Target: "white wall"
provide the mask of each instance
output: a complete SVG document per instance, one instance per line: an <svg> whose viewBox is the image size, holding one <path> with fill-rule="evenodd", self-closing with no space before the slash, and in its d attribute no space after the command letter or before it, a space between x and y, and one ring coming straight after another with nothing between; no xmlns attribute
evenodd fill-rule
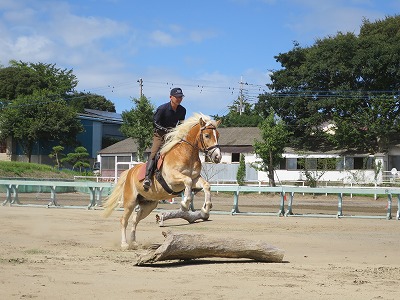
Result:
<svg viewBox="0 0 400 300"><path fill-rule="evenodd" d="M337 182L343 182L344 184L357 183L375 183L374 174L374 170L345 170L343 171L326 171L321 177L318 181L330 182L328 181ZM276 182L283 181L305 181L306 179L302 171L298 170L276 170L275 177ZM268 182L267 172L258 171L258 180L264 182ZM314 175L318 175L322 173L318 170L318 174L314 172ZM382 181L378 179L378 184Z"/></svg>

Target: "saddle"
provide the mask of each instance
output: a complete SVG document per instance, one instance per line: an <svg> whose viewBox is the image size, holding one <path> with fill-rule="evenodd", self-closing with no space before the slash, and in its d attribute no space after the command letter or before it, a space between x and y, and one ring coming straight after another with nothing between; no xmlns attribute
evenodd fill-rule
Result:
<svg viewBox="0 0 400 300"><path fill-rule="evenodd" d="M143 181L145 177L146 171L146 163L143 163L139 165L139 170L137 174L137 178L139 181ZM156 168L155 172L159 172L161 169L163 162L164 156L162 156L158 153L155 158L156 162Z"/></svg>
<svg viewBox="0 0 400 300"><path fill-rule="evenodd" d="M163 156L158 153L155 158L156 162L156 169L154 172L154 177L160 184L164 189L166 192L172 195L177 195L181 194L183 190L176 192L171 189L166 182L162 175L161 171L164 159L164 156ZM142 163L139 167L138 175L137 176L139 181L143 181L145 177L146 171L146 163Z"/></svg>

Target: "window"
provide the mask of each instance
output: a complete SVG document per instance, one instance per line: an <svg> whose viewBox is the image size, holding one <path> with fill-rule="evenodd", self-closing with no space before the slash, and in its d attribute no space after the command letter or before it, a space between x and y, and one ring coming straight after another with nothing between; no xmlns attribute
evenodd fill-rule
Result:
<svg viewBox="0 0 400 300"><path fill-rule="evenodd" d="M287 170L295 170L299 169L297 167L297 159L295 158L286 158L286 164L287 162L286 166Z"/></svg>
<svg viewBox="0 0 400 300"><path fill-rule="evenodd" d="M286 158L282 158L280 161L278 169L283 170L287 169L286 168L286 162L287 164Z"/></svg>
<svg viewBox="0 0 400 300"><path fill-rule="evenodd" d="M114 170L115 168L115 157L113 156L103 156L101 161L102 163L102 170Z"/></svg>
<svg viewBox="0 0 400 300"><path fill-rule="evenodd" d="M318 169L317 158L306 158L305 161L305 169L310 170L316 170Z"/></svg>
<svg viewBox="0 0 400 300"><path fill-rule="evenodd" d="M232 153L232 157L231 162L239 162L240 160L240 153Z"/></svg>
<svg viewBox="0 0 400 300"><path fill-rule="evenodd" d="M6 141L1 141L0 139L0 153L6 153L7 149L7 146Z"/></svg>
<svg viewBox="0 0 400 300"><path fill-rule="evenodd" d="M352 168L357 169L363 169L363 158L361 157L354 157L354 167Z"/></svg>
<svg viewBox="0 0 400 300"><path fill-rule="evenodd" d="M129 156L117 156L117 162L131 162L131 157ZM118 166L118 170L125 170L129 169L129 164L122 164Z"/></svg>
<svg viewBox="0 0 400 300"><path fill-rule="evenodd" d="M345 160L345 165L346 169L362 170L367 169L373 169L375 160L374 157L346 157Z"/></svg>

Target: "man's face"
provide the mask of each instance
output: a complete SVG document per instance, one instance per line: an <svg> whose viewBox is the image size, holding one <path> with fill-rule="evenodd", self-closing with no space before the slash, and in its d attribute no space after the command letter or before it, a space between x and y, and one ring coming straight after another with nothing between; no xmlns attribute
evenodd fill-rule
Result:
<svg viewBox="0 0 400 300"><path fill-rule="evenodd" d="M170 96L171 101L175 104L178 105L182 102L183 98L183 96Z"/></svg>

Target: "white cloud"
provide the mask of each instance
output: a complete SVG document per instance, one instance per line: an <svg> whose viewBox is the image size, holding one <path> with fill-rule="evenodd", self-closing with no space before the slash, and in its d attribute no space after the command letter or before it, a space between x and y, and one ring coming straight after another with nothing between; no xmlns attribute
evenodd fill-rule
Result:
<svg viewBox="0 0 400 300"><path fill-rule="evenodd" d="M72 15L66 15L59 19L52 21L53 27L53 32L54 36L57 35L62 39L66 46L71 47L80 47L105 38L113 38L127 33L129 29L125 25L106 18L84 17L80 17Z"/></svg>
<svg viewBox="0 0 400 300"><path fill-rule="evenodd" d="M14 44L10 47L13 51L13 55L26 59L31 59L29 60L35 59L39 60L46 59L50 56L52 56L52 51L51 50L53 47L52 43L49 39L44 36L38 36L32 35L34 36L21 36L17 38Z"/></svg>
<svg viewBox="0 0 400 300"><path fill-rule="evenodd" d="M196 30L198 31L193 31L189 33L190 39L191 40L198 43L202 42L205 40L217 37L218 36L217 32L216 32L212 30Z"/></svg>
<svg viewBox="0 0 400 300"><path fill-rule="evenodd" d="M150 39L155 45L156 46L174 46L181 43L170 34L162 31L160 30L154 30L150 35Z"/></svg>
<svg viewBox="0 0 400 300"><path fill-rule="evenodd" d="M293 7L293 11L288 17L287 27L295 31L301 36L305 36L309 39L323 38L329 35L336 35L339 31L345 33L350 31L358 35L362 19L367 16L373 21L380 18L384 18L383 14L377 11L371 6L370 10L364 1L362 4L364 4L362 8L358 6L358 0L341 1L331 0L320 1L306 0L292 0ZM301 10L301 14L296 14L297 9Z"/></svg>

